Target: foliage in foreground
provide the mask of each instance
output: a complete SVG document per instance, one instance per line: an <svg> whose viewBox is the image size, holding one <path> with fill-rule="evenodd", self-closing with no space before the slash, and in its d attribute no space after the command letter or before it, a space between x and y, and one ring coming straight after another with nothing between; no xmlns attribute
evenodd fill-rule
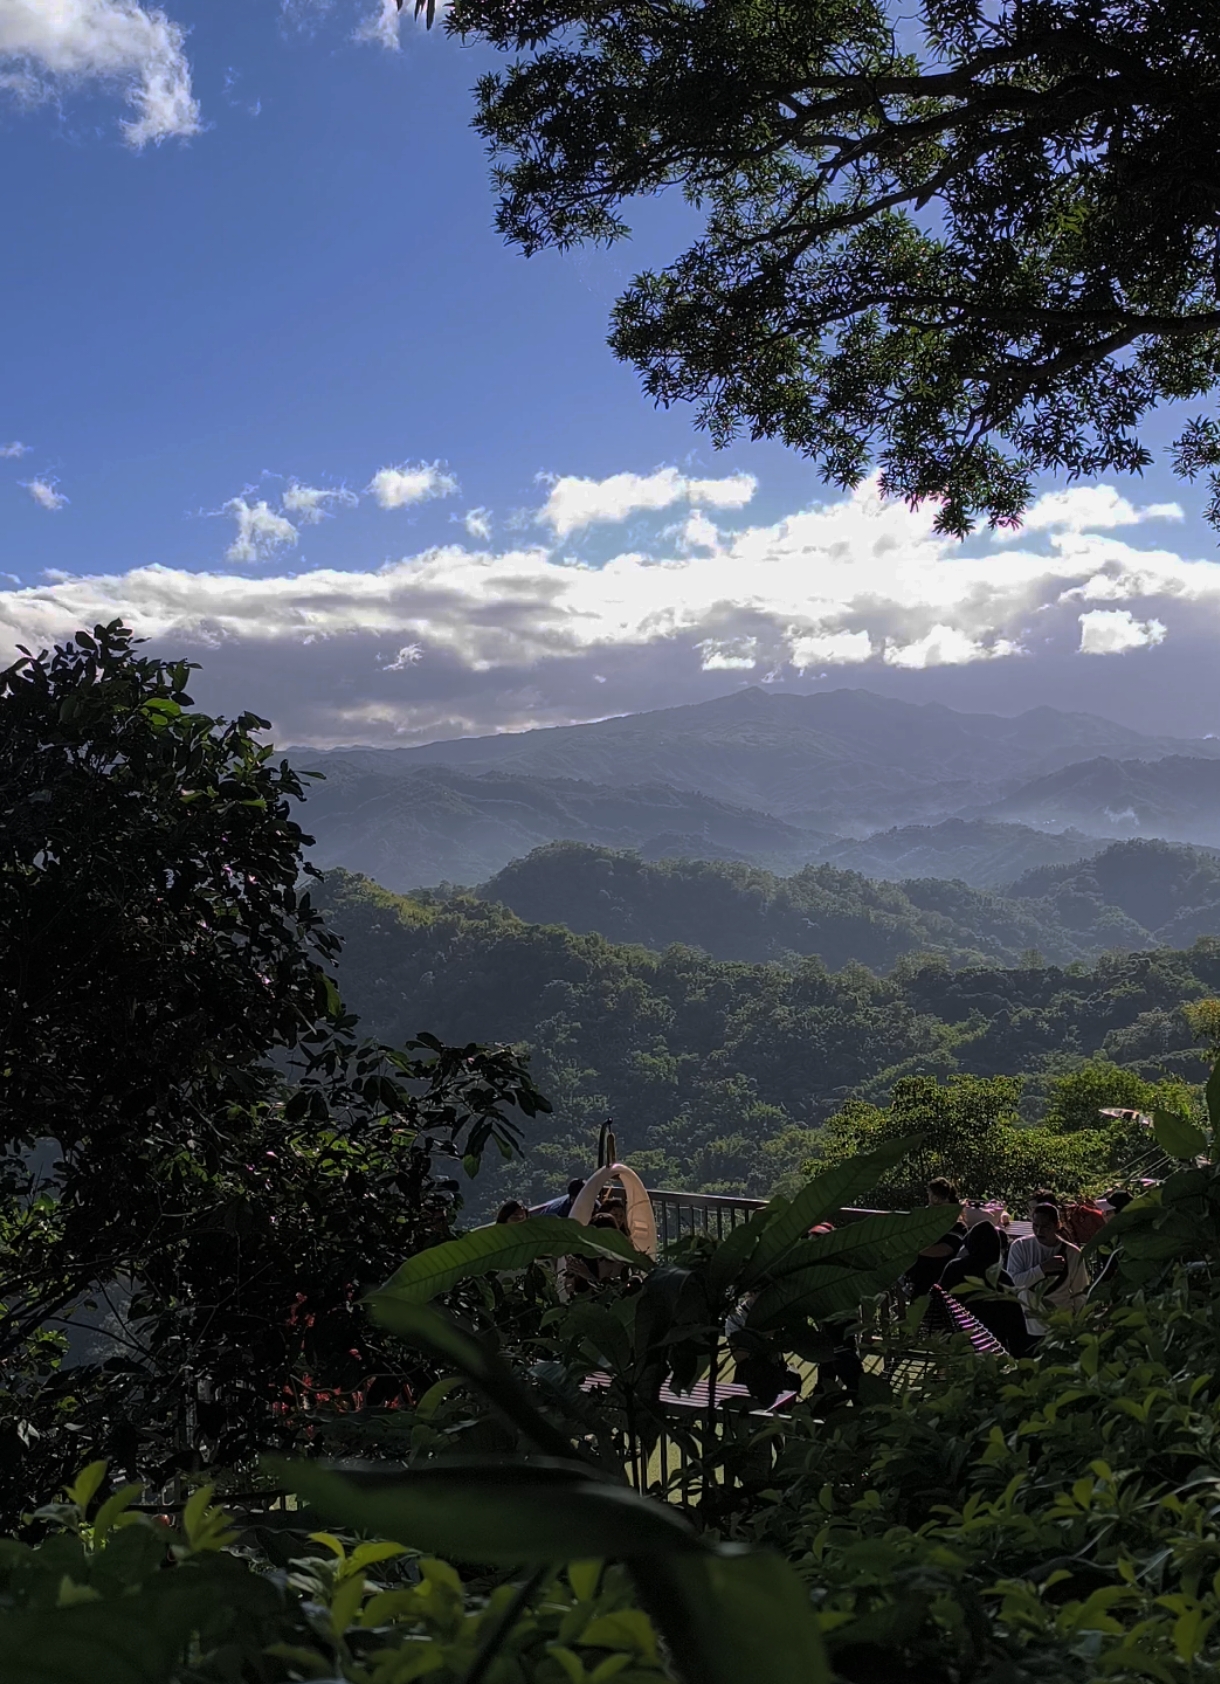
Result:
<svg viewBox="0 0 1220 1684"><path fill-rule="evenodd" d="M1002 526L1018 518L1038 470L1077 478L1144 468L1152 459L1143 424L1157 404L1214 392L1218 335L1214 179L1220 21L1196 0L925 0L906 11L883 0L688 0L684 3L457 0L447 27L509 55L507 70L480 79L476 125L492 148L501 230L527 253L624 237L631 202L673 187L697 210L699 235L666 269L637 276L617 304L611 343L659 402L690 401L718 444L739 432L778 438L812 458L826 480L855 486L876 462L885 492L911 500L938 498L937 529L962 534L979 514ZM1177 471L1211 476L1211 518L1220 520L1220 427L1203 415L1187 422L1174 446Z"/></svg>
<svg viewBox="0 0 1220 1684"><path fill-rule="evenodd" d="M784 965L725 963L680 946L659 954L520 920L498 906L468 899L446 902L394 895L365 880L335 872L321 888L318 902L344 941L344 994L376 1034L393 1040L422 1016L449 1040L483 1034L529 1051L531 1072L552 1101L555 1116L535 1129L526 1161L493 1171L490 1186L503 1195L547 1197L593 1163L599 1123L614 1114L624 1151L650 1185L765 1196L820 1150L820 1126L852 1098L885 1108L896 1083L908 1076L1027 1077L1020 1097L997 1108L1021 1125L1045 1120L1057 1135L1095 1126L1099 1104L1151 1108L1184 1102L1178 1082L1200 1082L1207 1067L1189 1005L1220 992L1220 943L1201 940L1191 951L1111 956L1091 970L1047 967L952 969L941 959L914 957L883 978L856 964L833 974L815 958ZM1085 1141L1063 1147L1072 1179L1111 1176L1109 1147L1087 1160ZM986 1183L971 1192L1019 1195L1020 1177L1007 1187Z"/></svg>
<svg viewBox="0 0 1220 1684"><path fill-rule="evenodd" d="M485 1577L465 1582L451 1565L387 1540L358 1541L310 1529L303 1514L278 1515L281 1525L239 1530L212 1504L206 1486L187 1505L179 1525L132 1510L133 1490L98 1495L106 1467L96 1463L85 1470L62 1503L50 1505L37 1516L45 1535L36 1545L0 1538L0 1640L6 1684L216 1684L243 1678L273 1684L280 1681L342 1678L356 1684L405 1684L424 1675L435 1684L464 1684L477 1675L494 1684L563 1684L589 1677L631 1684L667 1677L650 1620L636 1604L625 1572L593 1560L537 1576L522 1593Z"/></svg>
<svg viewBox="0 0 1220 1684"><path fill-rule="evenodd" d="M188 1505L178 1537L125 1509L135 1492L99 1493L100 1467L83 1476L70 1505L37 1517L50 1534L39 1544L0 1542L0 1635L12 1684L151 1684L328 1679L381 1684L434 1676L439 1684L566 1684L583 1680L675 1678L686 1684L818 1684L833 1677L854 1684L1079 1684L1080 1679L1202 1684L1220 1663L1220 1393L1213 1370L1220 1325L1219 1183L1213 1167L1183 1168L1130 1216L1121 1234L1127 1275L1109 1309L1097 1305L1075 1325L1061 1318L1039 1360L1000 1364L961 1346L928 1347L922 1383L858 1408L834 1392L752 1429L771 1473L701 1538L672 1507L639 1497L572 1458L448 1459L401 1474L337 1474L307 1464L279 1471L339 1534L296 1512L233 1537L203 1491Z"/></svg>
<svg viewBox="0 0 1220 1684"><path fill-rule="evenodd" d="M315 1439L317 1397L392 1406L429 1381L368 1328L359 1297L384 1276L387 1258L408 1255L446 1230L462 1163L473 1172L487 1147L515 1152L525 1120L548 1108L512 1052L403 1036L393 1048L362 1040L330 974L340 945L310 899L305 836L292 815L304 792L297 776L259 737L267 723L248 713L230 721L201 713L186 690L191 667L142 655L129 630L117 621L0 671L0 1197L0 1517L12 1518L73 1471L84 1443L154 1489L212 1467L251 1476L258 1453Z"/></svg>

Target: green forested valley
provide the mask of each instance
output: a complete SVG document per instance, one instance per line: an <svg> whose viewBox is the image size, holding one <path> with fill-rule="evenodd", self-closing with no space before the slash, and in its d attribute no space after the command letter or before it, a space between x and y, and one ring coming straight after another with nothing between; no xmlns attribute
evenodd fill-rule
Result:
<svg viewBox="0 0 1220 1684"><path fill-rule="evenodd" d="M621 1148L654 1184L759 1194L766 1192L827 1145L822 1125L852 1100L885 1105L903 1077L1024 1078L1015 1088L975 1092L976 1108L1000 1108L1016 1127L1063 1117L1082 1090L1070 1127L1094 1126L1098 1104L1152 1104L1151 1082L1199 1081L1206 1067L1188 1005L1220 991L1220 941L1203 937L1186 949L1105 955L1088 965L952 964L946 954L891 953L889 973L789 952L785 963L730 961L679 943L658 951L523 918L492 900L461 894L397 896L358 876L335 872L320 887L319 901L345 945L338 973L345 999L373 1033L395 1043L425 1027L447 1040L495 1039L527 1049L533 1075L555 1106L552 1116L533 1119L525 1161L479 1181L480 1201L507 1189L541 1197L588 1163L600 1121L613 1114Z"/></svg>

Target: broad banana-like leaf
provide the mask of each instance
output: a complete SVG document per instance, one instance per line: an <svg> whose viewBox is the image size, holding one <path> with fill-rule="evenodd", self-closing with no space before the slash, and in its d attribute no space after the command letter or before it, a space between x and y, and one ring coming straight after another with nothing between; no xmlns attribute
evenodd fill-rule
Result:
<svg viewBox="0 0 1220 1684"><path fill-rule="evenodd" d="M577 1462L478 1459L430 1465L403 1473L341 1473L312 1463L270 1463L286 1487L305 1499L328 1521L451 1559L472 1564L537 1565L603 1557L647 1559L661 1553L697 1552L702 1547L697 1534L673 1507L641 1497L626 1486L601 1479Z"/></svg>
<svg viewBox="0 0 1220 1684"><path fill-rule="evenodd" d="M664 1635L682 1676L692 1684L832 1684L832 1673L805 1586L786 1560L769 1551L723 1546L715 1552L657 1557L636 1580L641 1598Z"/></svg>
<svg viewBox="0 0 1220 1684"><path fill-rule="evenodd" d="M706 1273L709 1295L714 1299L726 1292L749 1262L767 1226L788 1208L789 1200L777 1198L753 1213L746 1221L735 1226L726 1238L721 1241L707 1263Z"/></svg>
<svg viewBox="0 0 1220 1684"><path fill-rule="evenodd" d="M1158 1143L1169 1156L1182 1161L1192 1162L1207 1150L1207 1141L1205 1135L1193 1122L1173 1112L1159 1110L1153 1112L1153 1128Z"/></svg>
<svg viewBox="0 0 1220 1684"><path fill-rule="evenodd" d="M529 1392L502 1358L455 1324L452 1319L429 1307L375 1294L368 1302L374 1319L408 1342L448 1362L474 1383L530 1441L547 1455L564 1459L581 1460L566 1437L540 1412Z"/></svg>
<svg viewBox="0 0 1220 1684"><path fill-rule="evenodd" d="M522 1269L538 1259L574 1255L625 1262L641 1270L651 1269L653 1260L635 1250L625 1237L609 1229L591 1228L561 1217L537 1217L525 1222L497 1224L475 1230L459 1238L426 1249L407 1260L375 1295L378 1301L392 1297L409 1304L424 1304L466 1279L491 1273Z"/></svg>
<svg viewBox="0 0 1220 1684"><path fill-rule="evenodd" d="M798 1254L804 1263L765 1286L749 1312L748 1325L761 1330L798 1311L815 1320L852 1311L863 1299L884 1290L910 1266L923 1248L936 1242L957 1217L958 1207L935 1206L908 1213L888 1213L868 1218L844 1228L804 1241Z"/></svg>
<svg viewBox="0 0 1220 1684"><path fill-rule="evenodd" d="M740 1276L740 1286L747 1289L771 1271L789 1249L804 1237L812 1226L830 1218L854 1198L874 1185L886 1171L900 1162L921 1144L921 1136L915 1135L887 1143L874 1151L860 1155L814 1178L804 1186L787 1207L763 1228L761 1236Z"/></svg>

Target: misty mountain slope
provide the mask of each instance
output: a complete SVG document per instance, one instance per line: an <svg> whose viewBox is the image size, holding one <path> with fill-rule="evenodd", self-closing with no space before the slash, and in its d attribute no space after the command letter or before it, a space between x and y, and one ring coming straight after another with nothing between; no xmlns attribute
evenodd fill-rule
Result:
<svg viewBox="0 0 1220 1684"><path fill-rule="evenodd" d="M330 755L319 760L326 779L311 783L301 823L317 840L310 857L323 868L339 864L399 891L446 882L476 883L495 873L510 861L558 838L666 853L676 850L712 858L752 860L784 870L796 869L834 838L805 833L765 814L719 802L695 792L655 785L611 788L577 780L537 779L510 773L467 773L444 766L424 766L392 773L370 770L362 758ZM297 750L296 763L304 768L310 760Z"/></svg>
<svg viewBox="0 0 1220 1684"><path fill-rule="evenodd" d="M1040 902L1008 900L960 884L933 881L898 885L817 864L784 878L754 867L691 859L648 862L636 855L558 842L510 864L477 891L482 899L500 904L530 924L550 925L661 950L674 943L699 948L716 959L758 962L814 954L833 970L855 962L887 971L906 953L939 953L955 964L986 962L1014 964L1032 948L1061 964L1087 956L1095 947L1088 935L1062 929ZM1148 933L1126 923L1120 941L1104 945L1151 946Z"/></svg>
<svg viewBox="0 0 1220 1684"><path fill-rule="evenodd" d="M827 863L872 877L896 881L927 877L958 879L976 887L999 887L1036 868L1070 866L1106 847L1106 839L1088 836L1077 830L1049 833L1021 824L949 818L936 825L912 825L892 828L859 840L847 840L827 845L820 857Z"/></svg>
<svg viewBox="0 0 1220 1684"><path fill-rule="evenodd" d="M1099 757L1065 767L1032 781L987 807L980 817L1066 828L1072 826L1103 835L1160 837L1183 842L1220 843L1220 761L1178 754L1152 760Z"/></svg>
<svg viewBox="0 0 1220 1684"><path fill-rule="evenodd" d="M1175 754L1220 757L1220 742L1149 738L1095 716L1039 708L1014 717L961 713L938 704L917 705L849 688L800 696L751 687L705 703L584 724L390 750L351 749L330 755L293 751L294 762L325 767L333 756L369 772L392 774L440 764L469 773L488 771L546 779L580 779L611 787L661 783L735 805L759 808L802 828L856 833L947 816L994 803L1065 765L1102 756L1127 759Z"/></svg>
<svg viewBox="0 0 1220 1684"><path fill-rule="evenodd" d="M1135 951L1220 935L1220 860L1165 844L1117 844L1074 866L1034 871L1001 895L937 877L885 883L826 865L812 865L787 878L740 864L692 860L649 861L607 849L557 842L507 866L477 892L526 921L662 950L674 943L699 948L715 959L757 962L817 955L833 970L857 962L885 972L910 953L938 953L955 965L991 962L1017 966L1035 949L1050 963L1063 964L1113 951Z"/></svg>

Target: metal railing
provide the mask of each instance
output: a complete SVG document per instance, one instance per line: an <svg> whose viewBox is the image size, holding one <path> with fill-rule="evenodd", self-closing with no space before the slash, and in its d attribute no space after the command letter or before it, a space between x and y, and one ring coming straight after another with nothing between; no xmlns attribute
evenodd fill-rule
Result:
<svg viewBox="0 0 1220 1684"><path fill-rule="evenodd" d="M686 1235L702 1232L720 1240L769 1201L732 1195L694 1193L673 1189L648 1189L656 1220L659 1241L663 1247ZM848 1224L882 1212L847 1206L834 1214L836 1223Z"/></svg>

